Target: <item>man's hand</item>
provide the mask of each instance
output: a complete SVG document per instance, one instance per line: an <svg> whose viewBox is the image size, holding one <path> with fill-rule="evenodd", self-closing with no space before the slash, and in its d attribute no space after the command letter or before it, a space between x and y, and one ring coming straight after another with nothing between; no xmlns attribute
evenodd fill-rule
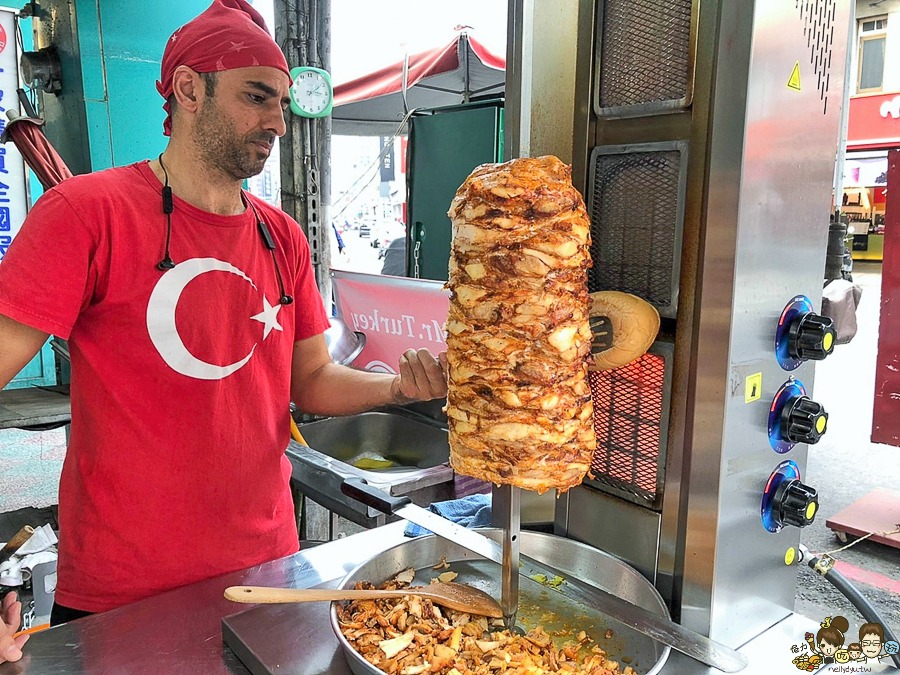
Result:
<svg viewBox="0 0 900 675"><path fill-rule="evenodd" d="M401 404L413 401L424 401L446 396L447 392L446 365L446 353L441 353L438 360L426 349L421 349L417 351L411 349L406 351L400 359L399 368L399 374L392 383L391 392L394 403Z"/></svg>
<svg viewBox="0 0 900 675"><path fill-rule="evenodd" d="M18 600L15 592L11 592L4 597L0 614L0 664L9 661L18 661L22 656L22 648L30 636L26 634L16 638L12 637L19 627L21 616L21 604Z"/></svg>

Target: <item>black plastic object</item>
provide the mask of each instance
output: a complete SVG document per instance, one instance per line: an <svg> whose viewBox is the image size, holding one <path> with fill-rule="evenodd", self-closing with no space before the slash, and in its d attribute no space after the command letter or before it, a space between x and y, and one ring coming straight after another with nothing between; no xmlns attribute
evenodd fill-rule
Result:
<svg viewBox="0 0 900 675"><path fill-rule="evenodd" d="M592 355L596 355L609 349L613 346L614 338L614 330L611 320L605 316L596 316L590 318L590 327L593 335L591 351Z"/></svg>
<svg viewBox="0 0 900 675"><path fill-rule="evenodd" d="M797 317L791 324L789 330L788 353L793 357L802 361L811 360L824 360L833 350L837 337L833 321L829 318L811 312L807 312Z"/></svg>
<svg viewBox="0 0 900 675"><path fill-rule="evenodd" d="M356 477L349 477L344 479L341 488L342 493L358 501L366 506L373 508L387 515L394 515L398 509L411 503L411 499L407 497L394 497L383 491L368 484L364 479Z"/></svg>
<svg viewBox="0 0 900 675"><path fill-rule="evenodd" d="M816 444L826 431L828 416L822 405L805 396L795 396L788 401L782 410L781 421L781 434L783 439L795 443L803 442L810 444Z"/></svg>
<svg viewBox="0 0 900 675"><path fill-rule="evenodd" d="M35 51L24 52L20 59L20 67L26 84L33 88L39 88L46 92L56 94L60 92L63 86L61 62L57 50L53 44Z"/></svg>
<svg viewBox="0 0 900 675"><path fill-rule="evenodd" d="M847 225L839 220L832 219L829 228L824 280L833 280L842 278L842 269L844 262L844 253L845 245L844 241L847 231Z"/></svg>
<svg viewBox="0 0 900 675"><path fill-rule="evenodd" d="M786 480L779 487L775 495L777 519L782 525L791 525L801 528L809 525L813 522L818 511L817 491L797 480Z"/></svg>

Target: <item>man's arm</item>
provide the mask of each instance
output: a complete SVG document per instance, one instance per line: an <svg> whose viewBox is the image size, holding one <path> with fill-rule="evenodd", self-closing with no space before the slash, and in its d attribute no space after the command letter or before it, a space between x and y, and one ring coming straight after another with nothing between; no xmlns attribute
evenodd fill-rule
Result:
<svg viewBox="0 0 900 675"><path fill-rule="evenodd" d="M41 348L48 338L49 334L18 322L0 313L0 389L4 388L28 363Z"/></svg>
<svg viewBox="0 0 900 675"><path fill-rule="evenodd" d="M295 343L292 360L291 397L300 409L307 413L321 415L350 415L384 405L439 398L446 395L446 379L440 362L426 350L409 350L401 357L398 375L372 373L334 364L330 358L324 337L319 335Z"/></svg>

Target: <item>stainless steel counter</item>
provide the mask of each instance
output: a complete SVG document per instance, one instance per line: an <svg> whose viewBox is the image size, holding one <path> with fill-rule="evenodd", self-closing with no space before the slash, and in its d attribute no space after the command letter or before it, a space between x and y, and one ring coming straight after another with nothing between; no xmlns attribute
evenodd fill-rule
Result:
<svg viewBox="0 0 900 675"><path fill-rule="evenodd" d="M367 558L404 540L405 520L342 539L285 558L181 588L102 614L92 616L32 635L20 663L0 665L0 675L26 674L89 673L124 675L175 673L206 675L250 672L223 642L222 618L242 612L248 619L259 611L224 600L222 593L230 585L268 585L303 588L332 583ZM341 674L350 672L328 623L326 606L284 606L277 608L268 618L279 616L270 627L271 647L282 650L290 639L296 649L277 671L286 675ZM802 643L804 632L818 630L818 621L795 614L777 624L739 650L751 659L746 674L793 672L791 645ZM718 673L674 652L663 671L668 675L712 675ZM874 672L893 670L886 664L866 664ZM839 672L823 669L817 672Z"/></svg>
<svg viewBox="0 0 900 675"><path fill-rule="evenodd" d="M224 588L234 585L265 585L306 588L336 580L367 558L403 540L403 530L407 522L403 521L335 541L291 556L187 586L114 610L55 627L33 635L26 646L24 658L17 663L0 665L0 675L75 673L106 673L120 675L191 673L195 675L212 675L249 672L223 643L221 622L224 617L248 609L223 598Z"/></svg>

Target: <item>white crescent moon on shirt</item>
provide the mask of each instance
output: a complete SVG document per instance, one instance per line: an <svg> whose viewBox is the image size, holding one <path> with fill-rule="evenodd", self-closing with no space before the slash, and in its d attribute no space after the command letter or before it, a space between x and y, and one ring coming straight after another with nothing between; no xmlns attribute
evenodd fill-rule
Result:
<svg viewBox="0 0 900 675"><path fill-rule="evenodd" d="M245 365L254 354L256 343L244 358L229 365L220 366L205 362L191 354L185 346L177 331L175 315L179 299L186 286L195 278L207 272L218 271L234 274L244 279L257 291L256 286L248 276L231 264L212 258L196 258L179 263L161 277L150 296L147 309L147 326L150 338L160 355L171 368L182 375L204 380L217 380L225 378Z"/></svg>

